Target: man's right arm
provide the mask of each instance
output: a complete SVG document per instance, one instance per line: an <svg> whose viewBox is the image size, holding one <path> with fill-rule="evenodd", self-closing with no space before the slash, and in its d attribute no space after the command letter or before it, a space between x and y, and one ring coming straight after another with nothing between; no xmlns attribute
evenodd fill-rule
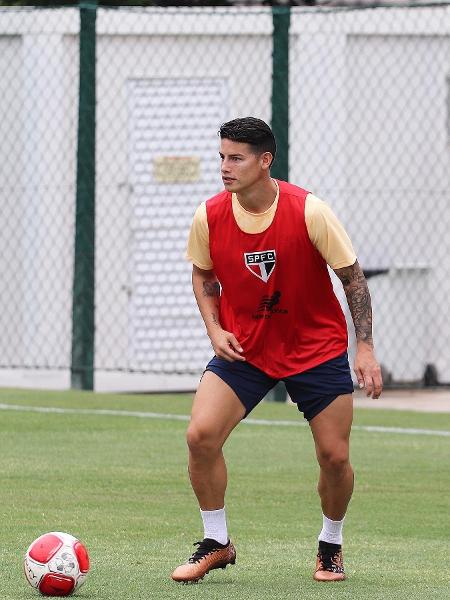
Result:
<svg viewBox="0 0 450 600"><path fill-rule="evenodd" d="M196 300L215 354L219 357L231 362L235 360L246 360L242 355L243 350L239 343L233 334L222 329L219 320L220 284L215 275L213 270L202 270L193 263L192 279L193 289Z"/></svg>

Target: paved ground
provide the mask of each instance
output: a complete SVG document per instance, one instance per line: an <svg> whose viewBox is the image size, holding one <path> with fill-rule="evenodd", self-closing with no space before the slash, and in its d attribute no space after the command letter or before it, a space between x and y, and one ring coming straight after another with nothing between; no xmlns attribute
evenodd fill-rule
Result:
<svg viewBox="0 0 450 600"><path fill-rule="evenodd" d="M355 407L361 407L385 409L408 410L423 412L435 412L450 413L450 388L422 390L413 389L411 390L385 390L379 399L375 400L366 397L363 392L358 390L355 394Z"/></svg>

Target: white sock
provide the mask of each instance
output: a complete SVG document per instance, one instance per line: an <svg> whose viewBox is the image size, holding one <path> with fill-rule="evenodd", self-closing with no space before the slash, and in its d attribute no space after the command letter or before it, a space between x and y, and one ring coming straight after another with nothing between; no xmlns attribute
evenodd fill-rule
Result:
<svg viewBox="0 0 450 600"><path fill-rule="evenodd" d="M216 540L221 544L226 544L228 541L228 536L225 511L225 507L220 510L206 511L200 510L204 528L204 538L208 538Z"/></svg>
<svg viewBox="0 0 450 600"><path fill-rule="evenodd" d="M339 521L334 521L330 519L323 515L323 526L318 538L319 541L324 541L329 543L342 545L343 538L342 533L343 526L345 517Z"/></svg>

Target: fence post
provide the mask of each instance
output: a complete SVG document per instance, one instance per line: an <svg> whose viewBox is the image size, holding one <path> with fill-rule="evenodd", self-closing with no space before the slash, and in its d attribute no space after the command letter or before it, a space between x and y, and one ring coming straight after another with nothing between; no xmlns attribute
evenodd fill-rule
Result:
<svg viewBox="0 0 450 600"><path fill-rule="evenodd" d="M72 324L71 388L92 390L94 382L95 300L95 135L96 117L95 113L96 95L95 91L96 79L96 21L97 1L85 1L79 3L80 15L79 59L79 97L76 204Z"/></svg>
<svg viewBox="0 0 450 600"><path fill-rule="evenodd" d="M272 6L273 33L272 76L272 129L277 142L277 156L271 171L274 177L287 181L289 176L289 47L290 7L286 6Z"/></svg>
<svg viewBox="0 0 450 600"><path fill-rule="evenodd" d="M272 6L273 32L272 77L272 129L277 142L277 156L271 171L273 177L287 181L289 176L289 44L290 6ZM277 402L286 402L287 394L284 385L280 381L268 395L268 399Z"/></svg>

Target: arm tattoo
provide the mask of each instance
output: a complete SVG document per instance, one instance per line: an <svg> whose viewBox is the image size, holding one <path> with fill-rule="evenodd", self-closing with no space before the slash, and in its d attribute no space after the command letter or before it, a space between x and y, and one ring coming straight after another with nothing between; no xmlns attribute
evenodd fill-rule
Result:
<svg viewBox="0 0 450 600"><path fill-rule="evenodd" d="M370 294L364 274L357 260L352 266L336 269L335 272L341 281L346 295L354 325L357 341L363 341L371 345L373 344L372 333L372 311Z"/></svg>
<svg viewBox="0 0 450 600"><path fill-rule="evenodd" d="M219 323L215 314L213 312L211 315L213 324L218 325L219 325Z"/></svg>
<svg viewBox="0 0 450 600"><path fill-rule="evenodd" d="M211 282L209 281L204 281L203 284L203 296L211 296L211 297L215 296L219 297L220 295L220 285L218 281Z"/></svg>

